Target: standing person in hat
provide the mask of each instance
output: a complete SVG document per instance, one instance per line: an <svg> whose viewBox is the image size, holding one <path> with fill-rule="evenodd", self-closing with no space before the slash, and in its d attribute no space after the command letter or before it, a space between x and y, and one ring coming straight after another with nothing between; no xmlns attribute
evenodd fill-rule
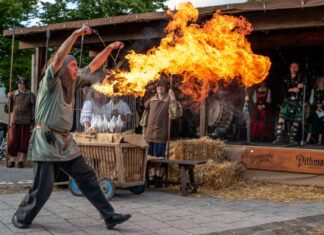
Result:
<svg viewBox="0 0 324 235"><path fill-rule="evenodd" d="M34 118L35 96L31 91L27 89L27 79L23 77L19 77L17 81L18 89L12 92L8 92L8 104L9 110L11 114L11 120L10 127L8 135L8 153L10 157L7 167L11 168L15 166L17 155L18 157L18 168L24 168L25 157L27 153L28 149L29 142L30 136L30 129L34 122Z"/></svg>
<svg viewBox="0 0 324 235"><path fill-rule="evenodd" d="M168 128L169 118L174 119L180 117L182 114L182 108L180 104L176 99L173 90L169 89L169 83L164 74L162 74L160 78L156 84L156 94L144 103L145 109L141 121L141 126L143 127L143 131L146 142L149 144L148 155L155 157L160 157L164 158L166 150L166 145L168 138ZM155 168L150 169L150 180L153 180L156 188L162 187L162 179L164 172L165 165L161 165L161 167Z"/></svg>
<svg viewBox="0 0 324 235"><path fill-rule="evenodd" d="M53 60L40 83L36 101L35 120L35 126L31 139L32 146L30 155L34 163L34 176L33 185L26 194L12 218L12 222L14 226L20 229L25 229L29 227L38 213L49 198L53 189L54 182L61 170L74 178L83 194L96 208L100 213L104 220L107 228L110 229L117 225L123 223L132 216L128 214L116 214L113 208L104 195L99 186L96 175L92 168L87 165L79 149L70 132L73 122L73 110L75 99L75 92L77 88L96 82L96 79L88 79L78 76L78 65L76 59L72 56L68 54L76 40L81 36L91 34L92 30L88 27L84 26L71 34L60 47L55 55ZM116 42L109 45L100 53L95 57L86 69L86 73L92 74L100 68L104 63L113 49L123 48L123 43Z"/></svg>

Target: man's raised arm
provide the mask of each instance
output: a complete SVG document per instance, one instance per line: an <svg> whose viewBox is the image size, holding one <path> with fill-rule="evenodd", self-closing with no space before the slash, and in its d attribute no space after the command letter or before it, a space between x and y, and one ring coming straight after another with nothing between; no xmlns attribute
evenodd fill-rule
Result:
<svg viewBox="0 0 324 235"><path fill-rule="evenodd" d="M88 35L92 33L92 32L91 28L87 26L83 26L83 27L74 31L64 42L60 47L54 57L53 62L53 69L54 73L58 72L62 66L65 58L69 53L71 49L78 37L84 35Z"/></svg>
<svg viewBox="0 0 324 235"><path fill-rule="evenodd" d="M117 41L115 42L110 44L93 59L89 65L89 69L90 73L92 73L96 71L105 63L112 51L112 50L117 49L122 49L124 46L125 45L121 42Z"/></svg>

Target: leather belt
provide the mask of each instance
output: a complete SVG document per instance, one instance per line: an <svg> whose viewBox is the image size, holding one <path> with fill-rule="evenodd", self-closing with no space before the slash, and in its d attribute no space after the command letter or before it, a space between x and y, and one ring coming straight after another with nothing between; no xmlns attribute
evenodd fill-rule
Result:
<svg viewBox="0 0 324 235"><path fill-rule="evenodd" d="M67 146L67 140L68 132L64 132L53 129L47 128L49 130L53 132L54 133L61 135L63 137L64 143L63 150L66 150ZM37 124L35 127L35 128L44 129L45 129L45 127L41 125Z"/></svg>

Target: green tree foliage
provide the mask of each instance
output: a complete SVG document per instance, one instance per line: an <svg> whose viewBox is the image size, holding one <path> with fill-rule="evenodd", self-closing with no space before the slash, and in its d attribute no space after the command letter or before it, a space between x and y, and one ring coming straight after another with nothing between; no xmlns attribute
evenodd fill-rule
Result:
<svg viewBox="0 0 324 235"><path fill-rule="evenodd" d="M77 9L72 10L70 6L68 5L72 3L72 0L56 0L55 3L45 2L40 2L42 11L41 9L37 15L40 20L42 24L48 24L59 23L74 20L73 15L75 13L71 13Z"/></svg>
<svg viewBox="0 0 324 235"><path fill-rule="evenodd" d="M167 1L165 0L56 0L56 3L48 3L50 2L41 3L43 11L39 15L41 22L46 24L53 23L57 23L66 21L88 19L99 18L104 17L130 14L148 12L153 12L160 9L164 9L167 7L163 4Z"/></svg>
<svg viewBox="0 0 324 235"><path fill-rule="evenodd" d="M74 14L75 19L79 19L96 18L112 16L139 13L147 12L151 12L155 11L159 9L165 9L166 6L164 4L165 0L72 0L78 7Z"/></svg>
<svg viewBox="0 0 324 235"><path fill-rule="evenodd" d="M27 22L32 16L34 12L36 6L37 0L0 0L0 62L0 83L6 87L6 90L8 90L9 84L10 60L11 50L11 39L4 38L2 32L6 29L11 29L24 26L23 22L27 23ZM15 46L14 54L13 75L13 85L14 85L18 75L30 77L31 69L31 58L32 50L18 50L18 44L16 41Z"/></svg>
<svg viewBox="0 0 324 235"><path fill-rule="evenodd" d="M3 30L26 26L30 20L36 17L40 19L40 24L50 24L68 21L86 19L90 19L103 17L155 11L161 9L165 9L165 4L166 0L56 0L55 3L43 2L39 0L0 0L0 60L0 83L5 86L8 91L10 65L11 43L11 39L5 38L2 35ZM16 84L17 74L31 78L31 56L34 50L20 50L16 40L14 53L13 80L12 84L15 89ZM86 50L83 53L83 65L89 61ZM72 51L78 59L78 49ZM50 55L53 50L48 50ZM36 14L36 7L38 3L38 8Z"/></svg>

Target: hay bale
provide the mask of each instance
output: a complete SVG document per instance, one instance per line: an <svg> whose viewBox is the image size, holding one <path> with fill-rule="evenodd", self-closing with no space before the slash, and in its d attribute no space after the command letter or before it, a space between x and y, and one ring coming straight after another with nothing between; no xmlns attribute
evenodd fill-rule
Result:
<svg viewBox="0 0 324 235"><path fill-rule="evenodd" d="M224 152L226 151L227 147L224 141L211 139L207 137L203 137L199 139L192 139L180 140L176 141L174 148L170 147L170 159L185 160L205 160L212 159L216 162L221 162L225 160Z"/></svg>
<svg viewBox="0 0 324 235"><path fill-rule="evenodd" d="M229 186L240 180L242 173L244 170L240 164L236 162L228 162L224 153L228 148L224 141L211 139L207 137L205 137L198 139L193 139L179 140L170 144L170 159L177 160L207 160L206 164L199 165L195 167L195 173L197 181L200 185L209 187L215 189L221 189ZM179 182L180 180L180 173L178 167L172 164L169 168L169 180Z"/></svg>
<svg viewBox="0 0 324 235"><path fill-rule="evenodd" d="M244 166L238 162L228 162L218 163L211 159L209 159L206 164L198 165L195 168L195 174L197 183L201 186L207 187L211 189L216 189L216 190L229 187L241 180L243 173L245 170ZM175 165L169 165L169 180L173 182L180 182L180 173L179 168Z"/></svg>
<svg viewBox="0 0 324 235"><path fill-rule="evenodd" d="M234 184L240 180L245 169L242 166L242 164L235 162L228 162L218 163L210 159L206 164L202 165L198 165L195 169L195 174L198 182L201 186L205 186L214 189L220 189L228 187Z"/></svg>

